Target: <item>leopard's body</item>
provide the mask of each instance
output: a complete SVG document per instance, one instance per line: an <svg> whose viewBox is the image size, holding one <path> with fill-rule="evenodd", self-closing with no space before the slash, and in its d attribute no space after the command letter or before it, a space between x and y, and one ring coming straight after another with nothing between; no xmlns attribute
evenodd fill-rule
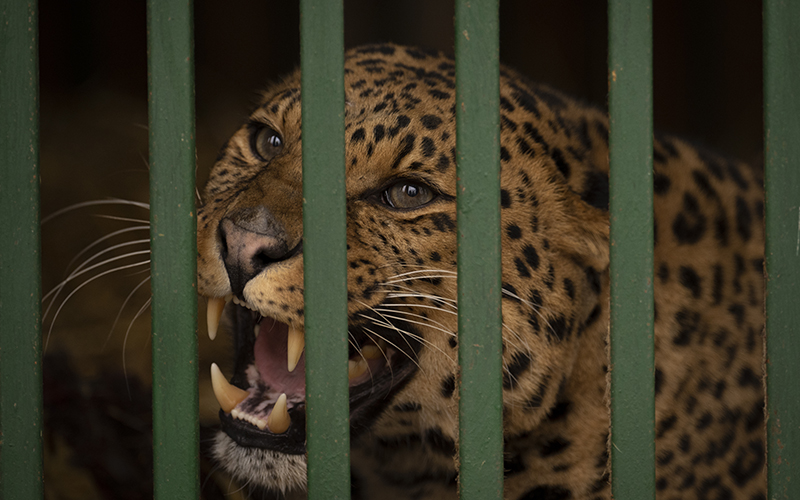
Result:
<svg viewBox="0 0 800 500"><path fill-rule="evenodd" d="M389 45L361 47L347 52L345 82L348 273L348 303L353 363L366 345L379 347L382 359L369 361L371 375L354 379L351 390L353 498L456 498L457 409L455 77L453 61L441 54ZM604 112L524 79L505 67L501 72L501 191L504 373L503 382L506 499L610 499L608 373L608 122ZM748 166L710 154L674 137L658 137L654 144L656 414L657 498L765 500L762 364L763 294L763 193L757 173ZM198 283L200 293L210 298L234 294L283 332L304 328L303 289L300 77L297 71L266 91L262 104L225 146L211 174L198 215ZM269 391L279 385L289 392L291 427L283 434L260 431L226 415L213 450L220 465L244 482L291 495L304 490L303 405L299 382L278 382L262 368L269 353L258 354L270 330L260 326L259 340L252 340L255 315L241 307L231 313L237 348L233 384L252 392L241 408L265 419L277 397Z"/></svg>

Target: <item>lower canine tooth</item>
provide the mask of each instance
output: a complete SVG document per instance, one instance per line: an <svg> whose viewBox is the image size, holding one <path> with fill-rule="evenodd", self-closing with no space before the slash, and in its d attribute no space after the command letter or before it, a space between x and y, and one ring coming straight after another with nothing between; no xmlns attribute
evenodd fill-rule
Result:
<svg viewBox="0 0 800 500"><path fill-rule="evenodd" d="M287 346L288 356L288 371L291 372L295 369L304 350L304 332L289 326Z"/></svg>
<svg viewBox="0 0 800 500"><path fill-rule="evenodd" d="M348 376L349 380L352 380L363 375L366 371L368 367L367 362L363 359L359 359L358 361L348 360Z"/></svg>
<svg viewBox="0 0 800 500"><path fill-rule="evenodd" d="M221 297L213 297L208 299L207 308L207 315L208 335L211 340L215 339L217 333L220 320L223 310L226 304L226 299Z"/></svg>
<svg viewBox="0 0 800 500"><path fill-rule="evenodd" d="M286 394L281 394L274 406L272 411L267 419L267 423L271 432L278 434L284 433L288 428L290 424L290 418L288 412Z"/></svg>
<svg viewBox="0 0 800 500"><path fill-rule="evenodd" d="M216 363L212 363L211 368L211 378L213 391L218 402L222 410L227 413L231 412L238 404L248 397L249 393L241 389L230 384L226 379L219 368Z"/></svg>

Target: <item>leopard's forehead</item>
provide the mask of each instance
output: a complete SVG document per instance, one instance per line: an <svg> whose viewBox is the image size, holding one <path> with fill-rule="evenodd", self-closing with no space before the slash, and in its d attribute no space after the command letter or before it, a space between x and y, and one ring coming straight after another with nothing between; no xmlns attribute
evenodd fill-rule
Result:
<svg viewBox="0 0 800 500"><path fill-rule="evenodd" d="M455 85L455 62L452 57L437 51L429 51L389 45L374 45L352 49L346 53L344 75L346 98L349 103L356 103L372 104L386 100L385 95L392 94L388 100L395 99L396 103L387 102L387 107L371 111L376 112L386 111L391 114L415 109L422 103L439 102L441 110L452 114ZM276 86L266 91L261 105L269 105L285 101L298 96L300 85L300 72L298 70L285 78ZM350 117L357 120L360 116L356 115Z"/></svg>
<svg viewBox="0 0 800 500"><path fill-rule="evenodd" d="M426 114L454 115L455 65L453 59L438 52L382 45L358 48L348 53L345 64L345 80L346 98L349 102L377 106L357 113L349 113L354 124L368 116L385 111L389 114L399 114L423 108Z"/></svg>
<svg viewBox="0 0 800 500"><path fill-rule="evenodd" d="M345 55L345 132L348 179L363 179L365 184L378 184L385 180L403 176L417 178L430 183L441 191L451 194L455 178L455 68L453 59L441 53L388 45L375 45L353 49ZM251 114L251 120L268 123L282 135L289 153L300 158L301 121L301 79L299 69L265 92L262 104Z"/></svg>
<svg viewBox="0 0 800 500"><path fill-rule="evenodd" d="M346 128L352 128L371 120L382 120L390 122L386 117L421 114L431 116L424 121L428 128L436 128L437 121L454 115L455 81L455 63L451 57L436 51L427 51L389 45L375 45L349 50L346 55L344 80L346 105L345 110ZM296 108L300 101L301 72L297 70L266 91L259 107L252 115L263 116L280 114Z"/></svg>

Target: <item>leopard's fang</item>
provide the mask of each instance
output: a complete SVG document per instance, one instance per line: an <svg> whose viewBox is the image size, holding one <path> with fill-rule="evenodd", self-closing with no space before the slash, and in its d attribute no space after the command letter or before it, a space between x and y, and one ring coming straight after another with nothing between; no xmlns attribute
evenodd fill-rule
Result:
<svg viewBox="0 0 800 500"><path fill-rule="evenodd" d="M248 397L248 392L230 384L224 376L216 363L212 363L211 368L211 381L214 394L222 410L227 413L231 412L238 404Z"/></svg>
<svg viewBox="0 0 800 500"><path fill-rule="evenodd" d="M303 330L299 330L289 326L287 344L288 362L288 371L293 372L297 365L304 350L305 343Z"/></svg>

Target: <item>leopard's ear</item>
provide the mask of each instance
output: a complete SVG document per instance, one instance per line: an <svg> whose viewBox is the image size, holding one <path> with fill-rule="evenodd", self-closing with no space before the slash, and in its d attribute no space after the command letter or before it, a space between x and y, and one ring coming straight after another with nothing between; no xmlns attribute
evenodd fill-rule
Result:
<svg viewBox="0 0 800 500"><path fill-rule="evenodd" d="M609 217L607 212L590 205L584 201L572 190L566 189L563 193L561 209L555 217L556 221L564 229L556 232L557 236L551 241L557 250L591 266L596 270L603 271L609 267Z"/></svg>

